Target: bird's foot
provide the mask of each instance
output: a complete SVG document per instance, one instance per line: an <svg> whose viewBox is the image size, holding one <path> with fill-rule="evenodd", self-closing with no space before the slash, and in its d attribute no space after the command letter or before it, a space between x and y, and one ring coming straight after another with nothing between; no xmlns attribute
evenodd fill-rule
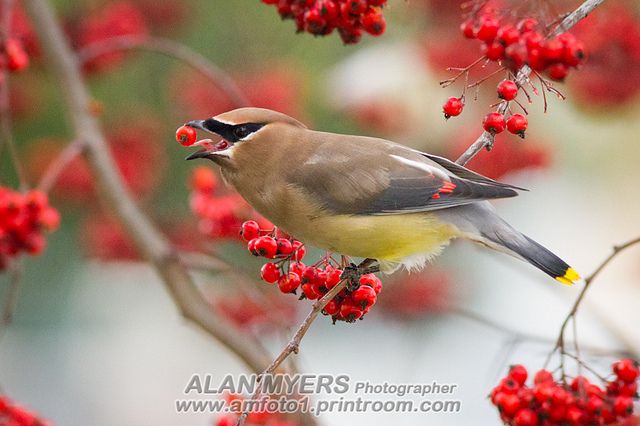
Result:
<svg viewBox="0 0 640 426"><path fill-rule="evenodd" d="M376 261L373 259L366 259L358 265L351 263L342 270L341 278L347 280L346 289L350 292L354 291L359 288L360 284L360 277L367 274L372 273L379 272L379 265L373 265Z"/></svg>

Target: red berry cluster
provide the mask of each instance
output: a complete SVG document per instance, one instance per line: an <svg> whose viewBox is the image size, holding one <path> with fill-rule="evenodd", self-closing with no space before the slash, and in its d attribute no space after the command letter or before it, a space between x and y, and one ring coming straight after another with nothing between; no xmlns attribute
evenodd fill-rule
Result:
<svg viewBox="0 0 640 426"><path fill-rule="evenodd" d="M41 419L35 414L23 407L14 403L6 397L0 394L0 425L15 426L50 426L53 424L48 421Z"/></svg>
<svg viewBox="0 0 640 426"><path fill-rule="evenodd" d="M272 284L277 283L281 292L297 294L299 288L301 292L300 299L316 300L321 298L341 281L343 270L336 265L332 264L332 260L326 257L312 265L306 266L302 261L306 253L304 246L300 241L283 236L278 237L276 229L266 231L261 229L258 223L254 221L248 221L243 224L241 233L244 239L248 241L248 250L254 255L278 260L264 264L261 270L261 277L263 281ZM376 302L377 296L382 289L382 282L373 274L367 274L360 277L357 288L345 288L332 299L321 312L325 315L331 316L334 322L339 320L348 322L352 322L363 317Z"/></svg>
<svg viewBox="0 0 640 426"><path fill-rule="evenodd" d="M292 420L286 419L281 413L265 411L251 411L246 419L246 425L249 426L261 425L276 426L296 426L299 424ZM214 424L216 426L234 426L237 424L241 411L240 407L243 402L244 398L242 395L234 394L229 394L225 396L227 404L232 412L221 416L217 418Z"/></svg>
<svg viewBox="0 0 640 426"><path fill-rule="evenodd" d="M218 178L212 170L204 166L194 169L191 179L191 186L192 190L190 203L192 211L199 217L199 231L213 239L228 238L236 238L243 221L256 216L252 208L237 194L217 195L216 190L218 186Z"/></svg>
<svg viewBox="0 0 640 426"><path fill-rule="evenodd" d="M583 44L572 35L567 33L549 39L540 30L540 26L536 18L526 18L519 21L516 25L502 22L497 18L493 12L484 12L475 19L470 19L462 23L461 30L464 36L471 39L477 39L483 42L482 51L485 57L492 61L500 61L514 72L528 64L535 72L546 72L551 79L561 81L568 75L570 69L579 66L584 60L585 56Z"/></svg>
<svg viewBox="0 0 640 426"><path fill-rule="evenodd" d="M21 40L17 38L8 38L0 43L0 72L5 68L11 72L19 72L27 68L29 64L29 57Z"/></svg>
<svg viewBox="0 0 640 426"><path fill-rule="evenodd" d="M528 126L528 120L524 115L515 113L510 114L508 118L505 118L504 114L500 112L491 112L486 115L483 120L483 126L484 130L494 135L503 132L505 129L512 133L524 138L526 130ZM514 81L506 79L499 83L497 87L498 97L504 101L509 102L515 100L519 89L517 84ZM447 100L443 106L443 112L446 119L460 115L464 107L464 96L460 97L452 97Z"/></svg>
<svg viewBox="0 0 640 426"><path fill-rule="evenodd" d="M505 424L516 426L593 425L610 425L630 417L633 413L633 402L638 398L637 391L639 371L637 363L626 358L613 364L614 379L602 386L592 383L584 376L577 376L568 384L556 380L548 370L539 370L535 375L532 388L525 384L528 374L525 367L521 365L512 366L509 372L492 391L490 397L493 404L499 409L501 417Z"/></svg>
<svg viewBox="0 0 640 426"><path fill-rule="evenodd" d="M262 0L263 3L276 6L279 13L283 19L291 19L295 20L298 32L306 32L318 36L330 35L336 28L344 44L353 44L359 42L364 31L374 36L379 36L383 34L386 28L386 23L381 8L388 0Z"/></svg>
<svg viewBox="0 0 640 426"><path fill-rule="evenodd" d="M60 225L60 217L58 211L49 205L47 195L40 191L30 191L26 193L15 192L5 187L0 187L0 270L4 270L8 266L9 260L22 252L26 252L32 255L38 255L44 250L46 242L42 231L54 231Z"/></svg>

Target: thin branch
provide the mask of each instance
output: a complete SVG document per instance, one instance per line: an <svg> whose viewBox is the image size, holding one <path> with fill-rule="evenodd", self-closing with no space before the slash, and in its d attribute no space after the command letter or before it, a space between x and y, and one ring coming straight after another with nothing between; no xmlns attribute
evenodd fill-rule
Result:
<svg viewBox="0 0 640 426"><path fill-rule="evenodd" d="M76 139L85 141L88 163L93 172L100 195L130 235L144 258L148 260L158 273L181 313L187 319L192 321L235 353L252 371L262 371L269 362L256 353L254 341L245 334L241 334L235 326L223 317L216 314L199 291L168 240L144 214L136 204L132 195L124 183L107 146L106 140L97 120L90 112L91 98L81 73L79 63L67 42L61 27L56 20L52 7L46 0L27 0L27 4L43 49L47 56L53 73L60 84Z"/></svg>
<svg viewBox="0 0 640 426"><path fill-rule="evenodd" d="M38 185L38 189L46 193L48 193L53 187L62 173L71 162L80 155L82 154L85 149L86 144L79 139L68 144L58 156L56 159L51 162L43 174Z"/></svg>
<svg viewBox="0 0 640 426"><path fill-rule="evenodd" d="M626 249L640 243L640 237L639 237L614 247L612 252L596 269L591 275L585 278L585 284L570 311L562 323L559 334L557 338L555 346L548 356L545 365L548 365L554 353L560 350L561 355L566 355L565 346L565 332L568 325L571 320L574 319L583 300L590 286L595 279L610 262L619 254Z"/></svg>
<svg viewBox="0 0 640 426"><path fill-rule="evenodd" d="M605 0L586 0L581 6L565 17L555 30L551 32L550 36L553 37L561 34L567 31L588 15L592 11ZM495 135L485 131L475 141L455 162L463 166L484 149L491 150L495 140ZM518 71L515 81L519 88L529 81L529 77L531 70L529 66L525 65ZM498 112L504 113L505 109L502 112L499 108Z"/></svg>
<svg viewBox="0 0 640 426"><path fill-rule="evenodd" d="M293 353L298 354L300 343L314 321L326 305L339 293L347 286L350 278L343 279L320 299L316 300L313 305L311 310L294 334L290 340L274 360L260 375L257 380L258 385L251 399L256 401L260 396L261 392L261 388L260 384L266 375L273 374L288 357ZM373 259L366 259L358 265L359 274L363 274L377 272L378 268L371 266ZM245 423L250 411L244 411L238 420L237 426L243 426Z"/></svg>
<svg viewBox="0 0 640 426"><path fill-rule="evenodd" d="M83 64L105 54L125 50L140 50L154 52L175 58L187 64L204 75L225 93L236 107L250 106L251 102L238 87L228 74L200 54L186 46L169 39L145 36L119 36L85 46L77 52L79 61Z"/></svg>

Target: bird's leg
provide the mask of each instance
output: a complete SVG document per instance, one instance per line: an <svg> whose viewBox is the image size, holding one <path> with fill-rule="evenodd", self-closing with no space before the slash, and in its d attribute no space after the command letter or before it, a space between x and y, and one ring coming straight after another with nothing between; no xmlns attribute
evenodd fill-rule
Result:
<svg viewBox="0 0 640 426"><path fill-rule="evenodd" d="M359 280L361 276L371 273L379 272L379 265L373 265L377 262L375 259L367 258L358 265L351 263L345 267L343 272L341 278L348 280L346 287L347 291L354 291L360 286Z"/></svg>

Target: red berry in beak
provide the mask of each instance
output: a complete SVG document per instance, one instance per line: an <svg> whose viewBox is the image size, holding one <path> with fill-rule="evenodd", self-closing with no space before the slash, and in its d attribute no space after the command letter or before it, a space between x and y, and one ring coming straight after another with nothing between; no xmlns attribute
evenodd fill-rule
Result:
<svg viewBox="0 0 640 426"><path fill-rule="evenodd" d="M196 142L197 134L195 129L189 126L181 126L176 132L176 139L181 145L186 146L191 146Z"/></svg>

